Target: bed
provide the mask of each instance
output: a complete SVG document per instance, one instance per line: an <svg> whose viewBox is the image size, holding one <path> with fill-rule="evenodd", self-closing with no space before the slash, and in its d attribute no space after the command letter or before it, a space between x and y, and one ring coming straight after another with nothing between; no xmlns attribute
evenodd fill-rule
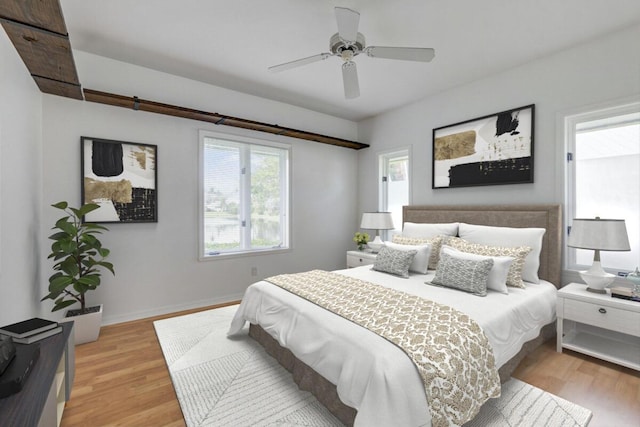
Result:
<svg viewBox="0 0 640 427"><path fill-rule="evenodd" d="M270 282L262 281L249 286L229 331L230 335L238 333L248 321L251 335L289 371L302 389L310 390L343 424L361 426L384 425L430 426L432 421L423 383L414 364L404 351L378 335L347 320ZM403 211L403 224L465 224L467 230L482 230L482 226L542 230L536 268L540 283L525 283L524 288L509 288L508 294L490 291L482 298L452 288L424 285L433 280L435 272L431 269L424 274L412 273L407 279L371 270L371 265L338 271L339 275L376 284L436 301L466 313L482 327L492 348L496 367L500 369L500 379L505 381L524 355L552 335L555 318L555 292L560 283L561 266L561 209L559 205L482 205L478 206L404 206Z"/></svg>

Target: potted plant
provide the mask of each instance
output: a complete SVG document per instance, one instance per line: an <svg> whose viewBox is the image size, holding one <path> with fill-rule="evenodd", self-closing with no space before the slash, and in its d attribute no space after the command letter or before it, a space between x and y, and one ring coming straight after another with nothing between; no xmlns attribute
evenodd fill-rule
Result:
<svg viewBox="0 0 640 427"><path fill-rule="evenodd" d="M76 344L98 340L102 316L102 305L91 307L86 307L86 293L91 290L95 290L101 283L102 267L115 275L113 264L104 260L111 252L102 246L101 241L95 236L108 228L98 224L82 222L84 215L99 208L97 204L88 203L77 209L69 206L65 200L52 205L52 206L65 212L65 216L56 221L55 225L52 229L58 231L49 237L53 241L49 258L55 262L53 268L55 272L49 279L49 294L41 299L54 299L53 312L63 309L76 303L80 303L80 309L67 310L66 317L75 322L74 327Z"/></svg>
<svg viewBox="0 0 640 427"><path fill-rule="evenodd" d="M362 232L356 232L354 236L353 241L357 244L358 248L360 251L364 250L365 246L369 240L370 236L369 237L368 233Z"/></svg>

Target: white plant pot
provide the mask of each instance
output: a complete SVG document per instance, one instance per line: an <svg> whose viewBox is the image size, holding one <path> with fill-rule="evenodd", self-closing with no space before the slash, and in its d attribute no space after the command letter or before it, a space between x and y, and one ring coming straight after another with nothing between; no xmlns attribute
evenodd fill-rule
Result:
<svg viewBox="0 0 640 427"><path fill-rule="evenodd" d="M101 303L98 311L91 313L72 316L68 317L68 311L62 322L74 321L74 325L73 332L74 330L75 345L96 341L98 338L102 321L102 315L103 307Z"/></svg>

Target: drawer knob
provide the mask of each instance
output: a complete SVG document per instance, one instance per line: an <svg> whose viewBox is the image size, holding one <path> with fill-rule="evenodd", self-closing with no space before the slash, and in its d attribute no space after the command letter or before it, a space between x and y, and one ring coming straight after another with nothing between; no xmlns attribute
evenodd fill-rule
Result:
<svg viewBox="0 0 640 427"><path fill-rule="evenodd" d="M605 313L607 312L605 308L599 308L599 310L598 311L603 314L607 314Z"/></svg>

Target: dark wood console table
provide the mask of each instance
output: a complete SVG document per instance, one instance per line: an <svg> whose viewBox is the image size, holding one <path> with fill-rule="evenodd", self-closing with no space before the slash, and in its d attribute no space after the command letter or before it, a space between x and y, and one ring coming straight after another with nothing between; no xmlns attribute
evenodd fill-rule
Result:
<svg viewBox="0 0 640 427"><path fill-rule="evenodd" d="M24 384L23 389L17 393L0 400L0 424L15 427L54 427L59 426L66 401L69 400L75 372L75 363L73 322L64 322L62 333L40 340L40 354Z"/></svg>

